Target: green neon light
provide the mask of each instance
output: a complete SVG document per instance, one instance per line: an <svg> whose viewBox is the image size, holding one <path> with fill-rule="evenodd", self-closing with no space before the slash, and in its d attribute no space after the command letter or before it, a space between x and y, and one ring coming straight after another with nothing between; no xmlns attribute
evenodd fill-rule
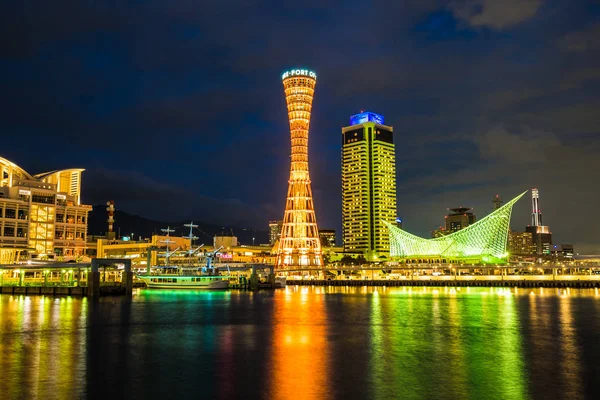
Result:
<svg viewBox="0 0 600 400"><path fill-rule="evenodd" d="M435 257L469 259L479 258L481 263L495 263L504 262L507 256L506 247L511 215L513 206L527 191L525 191L489 215L464 229L442 237L431 239L425 239L411 234L397 227L385 222L389 230L390 244L390 256L402 258L429 257Z"/></svg>
<svg viewBox="0 0 600 400"><path fill-rule="evenodd" d="M138 278L142 279L163 278L167 278L179 280L181 279L184 280L189 280L192 278L215 279L218 279L231 278L231 276L203 276L199 275L195 276L188 276L168 275L137 275Z"/></svg>

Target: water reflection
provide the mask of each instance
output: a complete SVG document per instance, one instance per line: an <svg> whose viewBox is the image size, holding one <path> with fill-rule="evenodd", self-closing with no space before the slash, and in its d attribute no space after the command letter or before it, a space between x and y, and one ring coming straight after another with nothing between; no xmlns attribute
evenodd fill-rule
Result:
<svg viewBox="0 0 600 400"><path fill-rule="evenodd" d="M330 398L329 363L330 352L328 347L327 318L324 305L325 299L324 289L303 287L294 289L289 287L276 292L274 298L272 337L271 345L269 351L271 356L267 365L270 374L269 385L270 399L325 399Z"/></svg>
<svg viewBox="0 0 600 400"><path fill-rule="evenodd" d="M86 391L85 366L85 345L86 339L85 318L88 303L86 299L54 298L35 296L0 296L0 397L13 398L49 398L66 396L72 398L81 398Z"/></svg>
<svg viewBox="0 0 600 400"><path fill-rule="evenodd" d="M600 328L600 297L597 290L399 287L395 288L331 288L290 286L283 290L258 292L233 291L212 293L141 291L131 300L110 297L96 301L68 297L0 296L0 398L182 398L191 397L214 398L324 399L331 398L474 398L522 399L563 397L575 399L589 397L600 391L596 366L600 351L597 333Z"/></svg>
<svg viewBox="0 0 600 400"><path fill-rule="evenodd" d="M570 288L567 292L562 294L559 301L560 345L560 350L562 357L561 374L560 378L563 384L565 397L571 399L576 399L583 398L581 390L581 372L579 354L579 347L577 343L576 330L573 318L572 303L568 297L570 296Z"/></svg>

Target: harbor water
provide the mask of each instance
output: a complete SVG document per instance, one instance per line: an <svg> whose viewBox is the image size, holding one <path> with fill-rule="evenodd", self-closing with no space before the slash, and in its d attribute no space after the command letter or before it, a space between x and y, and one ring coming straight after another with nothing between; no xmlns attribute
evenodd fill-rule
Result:
<svg viewBox="0 0 600 400"><path fill-rule="evenodd" d="M0 295L0 399L142 398L146 399L195 398L218 399L244 398L277 399L503 399L594 398L600 391L600 294L597 289L526 289L447 287L290 287L272 291L179 291L137 290L132 298L118 297L88 298Z"/></svg>

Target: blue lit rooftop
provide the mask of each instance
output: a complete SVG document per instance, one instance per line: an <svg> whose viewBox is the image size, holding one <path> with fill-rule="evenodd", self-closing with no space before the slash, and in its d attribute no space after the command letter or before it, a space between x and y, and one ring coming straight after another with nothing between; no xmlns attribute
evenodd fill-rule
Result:
<svg viewBox="0 0 600 400"><path fill-rule="evenodd" d="M358 114L352 115L350 118L350 126L355 125L362 124L368 122L373 122L379 124L384 124L384 117L383 115L368 111L365 111Z"/></svg>

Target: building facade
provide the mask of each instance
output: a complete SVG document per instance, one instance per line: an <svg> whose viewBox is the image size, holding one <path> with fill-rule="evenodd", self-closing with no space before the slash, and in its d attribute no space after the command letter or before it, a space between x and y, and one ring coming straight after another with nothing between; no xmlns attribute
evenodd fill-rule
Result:
<svg viewBox="0 0 600 400"><path fill-rule="evenodd" d="M532 234L533 243L535 247L537 255L549 256L552 244L552 234L548 226L527 226L525 231Z"/></svg>
<svg viewBox="0 0 600 400"><path fill-rule="evenodd" d="M464 207L459 207L457 208L447 209L450 211L445 217L445 229L446 235L463 229L476 222L476 217L473 212L472 208Z"/></svg>
<svg viewBox="0 0 600 400"><path fill-rule="evenodd" d="M552 234L548 226L543 225L542 214L539 204L539 191L536 187L531 189L532 203L532 224L526 227L526 231L531 233L536 250L537 255L549 256L551 252L552 240Z"/></svg>
<svg viewBox="0 0 600 400"><path fill-rule="evenodd" d="M169 258L169 265L188 265L192 263L199 265L205 263L204 255L216 249L211 245L205 245L195 248L197 251L192 258L186 253L192 248L189 237L163 236L155 235L145 240L134 241L112 240L98 237L95 252L99 258L121 258L130 259L135 269L146 269L149 260L151 267L162 266L166 264L165 256L167 247L172 253ZM275 262L276 255L269 246L242 246L238 245L221 249L216 257L218 263L262 263L271 264ZM167 239L170 243L165 243Z"/></svg>
<svg viewBox="0 0 600 400"><path fill-rule="evenodd" d="M0 265L15 262L25 257L53 259L59 257L74 259L85 255L87 231L88 214L92 207L80 204L81 194L81 174L84 169L71 169L32 175L8 160L0 157Z"/></svg>
<svg viewBox="0 0 600 400"><path fill-rule="evenodd" d="M321 242L321 246L324 247L329 247L327 248L335 247L336 243L336 232L335 230L325 229L320 229L319 232L319 237Z"/></svg>
<svg viewBox="0 0 600 400"><path fill-rule="evenodd" d="M213 241L213 247L216 249L221 247L221 246L226 249L229 248L233 247L237 247L239 245L238 238L235 236L214 236Z"/></svg>
<svg viewBox="0 0 600 400"><path fill-rule="evenodd" d="M279 220L275 221L270 221L269 224L269 244L272 246L280 239L283 222L283 220Z"/></svg>
<svg viewBox="0 0 600 400"><path fill-rule="evenodd" d="M361 253L369 260L375 260L382 256L389 257L390 248L388 231L384 222L395 223L397 210L396 197L395 145L393 139L393 127L384 125L384 116L370 112L364 112L350 117L350 126L342 128L342 232L344 252Z"/></svg>
<svg viewBox="0 0 600 400"><path fill-rule="evenodd" d="M550 249L550 253L551 257L555 260L572 260L574 257L574 246L571 244L561 244L557 245L552 245Z"/></svg>
<svg viewBox="0 0 600 400"><path fill-rule="evenodd" d="M536 249L533 240L531 232L525 232L509 231L507 246L507 252L512 256L531 256L536 254Z"/></svg>

